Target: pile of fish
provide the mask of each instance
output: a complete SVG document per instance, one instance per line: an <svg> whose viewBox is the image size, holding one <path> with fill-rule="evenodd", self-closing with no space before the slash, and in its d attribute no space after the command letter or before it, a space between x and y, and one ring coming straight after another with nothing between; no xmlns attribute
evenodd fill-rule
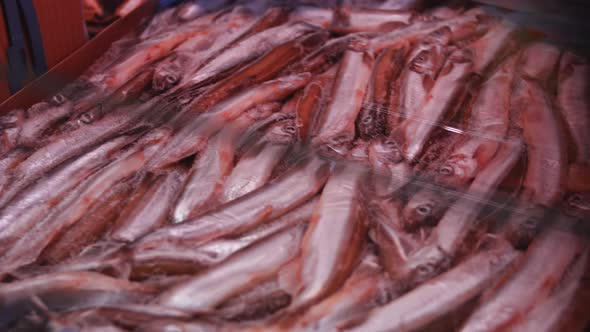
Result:
<svg viewBox="0 0 590 332"><path fill-rule="evenodd" d="M590 69L588 59L534 38L527 30L475 8L433 8L417 12L343 6L330 8L305 5L268 5L263 1L244 1L220 8L196 9L194 1L159 12L142 30L116 42L87 72L56 95L25 110L14 110L0 116L0 330L7 331L569 331L582 329L588 314L580 311L580 303L588 303L588 221L590 214Z"/></svg>

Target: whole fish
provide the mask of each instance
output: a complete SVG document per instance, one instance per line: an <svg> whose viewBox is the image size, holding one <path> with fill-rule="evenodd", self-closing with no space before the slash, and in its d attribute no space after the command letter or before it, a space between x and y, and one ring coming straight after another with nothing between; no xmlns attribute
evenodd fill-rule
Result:
<svg viewBox="0 0 590 332"><path fill-rule="evenodd" d="M109 237L119 241L132 242L144 235L166 224L169 214L187 175L185 170L179 167L176 167L157 177L143 191L135 201L130 200L123 210L122 208L121 214L115 222L111 231Z"/></svg>
<svg viewBox="0 0 590 332"><path fill-rule="evenodd" d="M355 120L361 109L362 104L370 78L373 62L373 58L370 53L363 51L363 45L367 42L360 42L356 45L354 45L346 51L340 65L333 85L331 98L322 116L317 134L313 139L314 145L321 146L325 146L326 150L333 151L338 154L346 154L351 144L355 137Z"/></svg>
<svg viewBox="0 0 590 332"><path fill-rule="evenodd" d="M519 196L521 209L534 211L540 208L554 206L561 201L566 192L568 165L567 149L561 121L556 113L550 96L544 90L539 82L524 78L517 81L517 86L514 93L518 99L515 107L520 106L524 139L527 144L527 164L522 186L522 191ZM530 241L538 229L538 225L535 221L543 220L536 218L523 218L516 215L508 221L504 231L506 235L515 244L521 247ZM540 214L535 212L534 216Z"/></svg>
<svg viewBox="0 0 590 332"><path fill-rule="evenodd" d="M134 181L123 181L117 184L92 207L88 211L80 220L71 226L61 230L61 235L48 244L37 260L44 263L55 264L69 259L76 256L86 248L92 245L104 236L112 226L114 222L127 202L127 198L133 189Z"/></svg>
<svg viewBox="0 0 590 332"><path fill-rule="evenodd" d="M408 258L412 252L419 248L422 243L409 235L402 229L404 221L401 212L401 202L396 199L375 198L371 200L367 208L368 212L368 217L371 223L371 227L369 235L376 245L379 251L379 260L385 271L390 278L396 280L400 273L408 262Z"/></svg>
<svg viewBox="0 0 590 332"><path fill-rule="evenodd" d="M64 230L79 221L82 216L106 193L117 183L133 176L144 166L149 159L153 157L167 140L170 134L167 130L159 129L147 134L110 164L86 181L58 204L43 220L39 222L27 233L16 242L0 259L2 263L0 271L5 272L32 262L36 260L38 256L48 244L55 240Z"/></svg>
<svg viewBox="0 0 590 332"><path fill-rule="evenodd" d="M432 233L427 244L409 256L407 270L403 272L405 281L409 286L418 284L429 279L447 269L451 259L455 257L463 245L466 237L486 203L492 196L499 185L510 172L521 156L523 148L521 141L515 139L504 144L497 153L493 160L479 173L471 184L466 194L460 197L446 212Z"/></svg>
<svg viewBox="0 0 590 332"><path fill-rule="evenodd" d="M132 303L146 300L153 296L155 289L149 286L105 276L99 273L85 272L78 272L74 273L63 273L51 274L10 283L1 283L0 288L0 327L8 328L12 322L34 310L33 298L37 298L49 309L55 311L62 311L79 309L112 303Z"/></svg>
<svg viewBox="0 0 590 332"><path fill-rule="evenodd" d="M134 278L148 277L156 273L165 272L169 275L179 273L194 273L211 266L218 265L243 249L271 235L296 225L302 224L309 221L318 202L317 197L266 224L261 225L249 231L240 234L230 235L199 246L171 246L135 252L132 257L133 269L132 274Z"/></svg>
<svg viewBox="0 0 590 332"><path fill-rule="evenodd" d="M1 247L5 250L28 231L37 222L45 216L73 189L90 176L94 174L103 166L107 164L117 156L119 150L132 141L132 137L121 137L104 143L73 161L60 167L28 188L18 195L4 208L0 212L0 237Z"/></svg>
<svg viewBox="0 0 590 332"><path fill-rule="evenodd" d="M193 75L186 84L203 86L217 77L239 66L249 62L261 56L279 45L309 33L316 31L316 28L304 23L294 23L290 24L285 24L262 31L238 42L230 47L206 64Z"/></svg>
<svg viewBox="0 0 590 332"><path fill-rule="evenodd" d="M220 197L223 191L225 180L230 174L234 166L235 149L238 140L248 127L254 123L269 116L280 107L276 104L263 104L248 111L239 117L209 140L204 150L196 157L187 180L173 209L172 218L175 223L206 213L220 204Z"/></svg>
<svg viewBox="0 0 590 332"><path fill-rule="evenodd" d="M169 90L174 86L185 84L189 79L191 72L194 72L213 57L234 42L248 30L254 23L253 16L238 7L234 10L220 14L220 16L215 18L212 24L205 28L198 34L188 39L181 44L169 55L164 59L156 64L152 84L155 90L161 92Z"/></svg>
<svg viewBox="0 0 590 332"><path fill-rule="evenodd" d="M151 163L151 167L155 169L164 167L180 160L202 150L208 138L217 132L226 124L234 119L247 110L260 104L274 102L282 100L293 92L303 87L310 79L311 74L305 73L285 76L248 89L239 94L228 99L216 105L206 113L198 117L193 119L178 131L171 139L169 144L163 148L158 158Z"/></svg>
<svg viewBox="0 0 590 332"><path fill-rule="evenodd" d="M298 101L296 107L296 121L298 132L298 136L301 141L307 141L316 135L320 125L319 122L324 111L331 91L336 71L335 66L334 68L314 78L304 89L301 97Z"/></svg>
<svg viewBox="0 0 590 332"><path fill-rule="evenodd" d="M337 33L375 32L387 32L408 25L415 16L415 12L407 11L373 10L369 9L355 9L343 7L338 7L334 12L331 24L328 29Z"/></svg>
<svg viewBox="0 0 590 332"><path fill-rule="evenodd" d="M327 163L316 157L309 157L270 183L235 200L222 205L215 210L205 215L176 224L164 227L138 240L134 245L134 251L139 252L165 246L169 244L188 244L196 246L224 236L246 231L284 214L295 208L315 195L323 186L328 176Z"/></svg>
<svg viewBox="0 0 590 332"><path fill-rule="evenodd" d="M316 210L303 239L301 253L296 262L296 284L292 285L293 289L287 291L293 294L293 301L290 308L300 308L316 302L332 293L340 287L348 277L359 260L365 234L365 222L361 202L361 194L360 187L365 175L365 170L355 165L345 165L333 172L323 190Z"/></svg>
<svg viewBox="0 0 590 332"><path fill-rule="evenodd" d="M463 325L459 331L496 331L510 327L521 317L525 315L540 302L546 299L563 274L570 265L576 256L580 254L585 246L581 237L568 230L547 227L531 244L521 262L510 278L496 289L492 289L489 295L483 297L484 301L480 304ZM561 223L568 222L565 220L557 220ZM551 264L545 264L551 258Z"/></svg>
<svg viewBox="0 0 590 332"><path fill-rule="evenodd" d="M409 56L408 63L400 77L399 91L395 97L396 103L395 108L390 108L390 113L388 116L388 124L391 131L407 118L411 118L420 108L431 90L446 59L446 50L443 45L438 44L422 43L413 50Z"/></svg>
<svg viewBox="0 0 590 332"><path fill-rule="evenodd" d="M405 60L406 48L400 48L398 49L386 49L382 51L376 59L373 69L371 80L365 96L364 104L357 118L357 129L360 137L366 139L385 134L388 128L387 124L387 120L390 116L388 113L395 109L391 102L394 89L394 84L403 68Z"/></svg>
<svg viewBox="0 0 590 332"><path fill-rule="evenodd" d="M415 160L422 152L426 143L439 122L443 119L445 113L461 102L457 100L465 90L468 77L472 70L473 66L473 58L471 53L466 50L459 50L454 52L450 55L441 71L440 75L434 85L420 109L414 113L412 117L405 120L403 124L391 133L390 136L402 143L404 147L404 157L409 161Z"/></svg>
<svg viewBox="0 0 590 332"><path fill-rule="evenodd" d="M451 40L455 41L459 41L470 37L477 33L477 25L484 23L480 21L481 12L476 10L467 12L463 15L446 20L421 21L399 28L387 33L382 34L372 39L370 43L373 52L378 52L385 48L394 48L400 46L406 46L415 42L427 36L427 35L444 27L448 27L451 31Z"/></svg>
<svg viewBox="0 0 590 332"><path fill-rule="evenodd" d="M509 330L516 332L536 332L565 331L583 329L586 320L583 314L579 315L576 311L577 303L580 293L584 292L583 275L588 265L589 248L586 248L583 254L578 257L571 268L562 276L560 282L549 297L537 305L524 317L514 326Z"/></svg>
<svg viewBox="0 0 590 332"><path fill-rule="evenodd" d="M227 202L233 200L261 187L269 181L273 170L280 161L295 140L296 130L294 119L287 119L275 123L268 128L266 134L255 144L249 148L239 160L225 182L221 202Z"/></svg>
<svg viewBox="0 0 590 332"><path fill-rule="evenodd" d="M157 304L195 313L212 311L219 304L242 291L252 287L257 283L275 274L280 268L298 253L301 240L304 231L303 227L297 226L279 233L242 251L220 265L210 269L205 273L192 278L164 292L154 300Z"/></svg>
<svg viewBox="0 0 590 332"><path fill-rule="evenodd" d="M492 158L508 133L510 101L516 62L516 58L512 57L507 60L487 81L483 83L480 91L471 109L466 132L464 136L454 148L436 174L435 181L443 185L461 188L474 178L479 170L485 167Z"/></svg>
<svg viewBox="0 0 590 332"><path fill-rule="evenodd" d="M356 268L352 275L338 291L295 317L285 316L275 326L265 327L265 331L282 331L286 330L309 331L325 331L338 329L365 315L367 311L389 299L389 294L390 283L381 273L380 267L374 254L367 253L363 260Z"/></svg>
<svg viewBox="0 0 590 332"><path fill-rule="evenodd" d="M135 106L122 107L109 114L100 120L76 131L55 137L50 143L38 149L14 169L14 180L9 190L0 197L0 206L2 206L28 185L70 158L76 157L86 152L93 147L134 128L140 128L148 123L140 119L146 117L152 103L146 103L140 106Z"/></svg>
<svg viewBox="0 0 590 332"><path fill-rule="evenodd" d="M426 282L391 302L370 312L365 321L349 330L352 331L415 331L423 329L430 323L445 316L477 296L502 275L503 271L507 270L518 257L518 252L514 250L508 245L504 244L472 255L447 272L431 280Z"/></svg>
<svg viewBox="0 0 590 332"><path fill-rule="evenodd" d="M300 59L311 50L327 40L329 35L325 32L313 32L287 42L274 48L259 58L213 86L192 102L188 108L177 121L181 126L184 120L204 111L227 98L233 94L249 86L264 82L274 78L288 65L295 62Z"/></svg>

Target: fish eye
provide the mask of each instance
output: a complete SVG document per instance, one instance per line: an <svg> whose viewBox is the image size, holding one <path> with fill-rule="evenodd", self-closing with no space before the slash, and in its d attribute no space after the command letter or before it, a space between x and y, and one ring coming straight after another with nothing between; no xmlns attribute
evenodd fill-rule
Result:
<svg viewBox="0 0 590 332"><path fill-rule="evenodd" d="M416 210L418 213L419 214L423 216L427 216L431 214L432 208L428 205L420 205L422 206L418 206Z"/></svg>
<svg viewBox="0 0 590 332"><path fill-rule="evenodd" d="M569 199L569 203L572 204L580 204L582 201L582 197L578 194L573 194Z"/></svg>
<svg viewBox="0 0 590 332"><path fill-rule="evenodd" d="M422 51L416 56L415 61L416 62L421 63L426 61L427 59L427 53L426 51Z"/></svg>
<svg viewBox="0 0 590 332"><path fill-rule="evenodd" d="M284 129L285 132L291 134L295 134L296 132L296 128L294 126L290 125L289 126L285 126Z"/></svg>
<svg viewBox="0 0 590 332"><path fill-rule="evenodd" d="M178 80L178 78L176 76L172 75L166 75L165 79L168 83L173 84L175 84Z"/></svg>
<svg viewBox="0 0 590 332"><path fill-rule="evenodd" d="M92 122L94 118L94 117L91 113L87 112L87 113L82 114L80 118L80 122L85 123L83 124L88 124Z"/></svg>
<svg viewBox="0 0 590 332"><path fill-rule="evenodd" d="M454 171L453 167L446 165L444 166L443 166L439 169L439 173L446 176L452 175L454 172Z"/></svg>
<svg viewBox="0 0 590 332"><path fill-rule="evenodd" d="M57 93L59 94L54 95L51 100L56 104L59 105L63 104L66 100L65 96L62 96L64 95Z"/></svg>

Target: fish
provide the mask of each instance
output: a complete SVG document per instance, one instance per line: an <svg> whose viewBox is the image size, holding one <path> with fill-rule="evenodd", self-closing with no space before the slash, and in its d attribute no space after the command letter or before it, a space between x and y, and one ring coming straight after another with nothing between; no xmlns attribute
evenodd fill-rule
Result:
<svg viewBox="0 0 590 332"><path fill-rule="evenodd" d="M408 64L405 66L400 78L399 87L399 91L394 97L396 100L396 106L390 109L390 114L388 114L388 127L391 131L407 118L412 118L416 112L418 112L432 88L445 61L447 53L445 47L439 44L422 43L412 50L409 56Z"/></svg>
<svg viewBox="0 0 590 332"><path fill-rule="evenodd" d="M173 223L178 223L205 213L220 204L220 197L223 191L225 181L232 171L234 166L235 148L238 140L250 125L269 116L280 107L276 104L263 104L252 109L240 116L214 136L208 140L207 145L195 159L191 168L189 175L177 201L174 206L172 214Z"/></svg>
<svg viewBox="0 0 590 332"><path fill-rule="evenodd" d="M373 198L368 204L367 210L371 228L368 233L370 237L376 245L379 255L379 260L385 272L392 280L396 280L403 268L408 262L408 256L422 245L421 241L411 236L403 229L404 223L404 219L402 215L402 203L399 199L383 198Z"/></svg>
<svg viewBox="0 0 590 332"><path fill-rule="evenodd" d="M510 172L518 161L523 152L523 144L519 139L515 138L503 144L492 161L477 175L465 194L457 199L449 208L435 227L426 244L408 257L408 267L402 272L404 281L410 287L421 283L432 278L448 268L450 261L454 259L464 244L464 240L476 221L478 216L497 188Z"/></svg>
<svg viewBox="0 0 590 332"><path fill-rule="evenodd" d="M387 125L387 119L390 117L389 112L396 107L391 102L394 89L394 83L400 74L405 63L405 55L407 51L404 47L397 49L386 49L382 51L376 59L373 69L371 80L365 96L365 100L362 108L357 118L357 129L359 136L364 139L372 138L386 133Z"/></svg>
<svg viewBox="0 0 590 332"><path fill-rule="evenodd" d="M7 206L0 210L0 239L2 243L2 249L7 250L16 240L20 238L41 219L49 213L69 192L74 189L88 177L93 175L119 155L119 151L134 139L128 136L124 136L112 140L98 146L75 160L60 167L25 190L14 198Z"/></svg>
<svg viewBox="0 0 590 332"><path fill-rule="evenodd" d="M144 189L140 189L142 193L138 196L136 200L130 200L122 210L121 214L115 222L108 237L118 241L132 242L156 229L165 225L168 221L168 216L172 209L175 200L187 176L187 171L180 167L174 167L163 174L159 175Z"/></svg>
<svg viewBox="0 0 590 332"><path fill-rule="evenodd" d="M355 137L355 120L360 111L369 81L374 60L371 54L364 51L362 43L359 43L346 51L340 63L332 89L331 97L321 119L319 128L316 136L312 138L312 143L317 146L325 146L327 151L332 151L338 154L346 154L351 144Z"/></svg>
<svg viewBox="0 0 590 332"><path fill-rule="evenodd" d="M494 331L510 327L540 302L547 298L554 287L576 256L580 254L585 246L582 238L568 230L546 227L540 235L533 240L521 262L509 278L498 287L482 297L482 301L462 326L459 331ZM559 223L568 222L560 218ZM549 258L552 263L546 264Z"/></svg>
<svg viewBox="0 0 590 332"><path fill-rule="evenodd" d="M140 239L133 244L134 253L170 245L182 244L196 246L238 232L244 232L275 218L279 217L300 205L312 197L323 187L328 175L327 163L314 155L303 160L288 171L264 186L241 197L220 206L215 210L204 215L175 224L164 227Z"/></svg>
<svg viewBox="0 0 590 332"><path fill-rule="evenodd" d="M211 107L229 97L233 94L249 86L265 82L276 77L285 68L290 64L300 59L306 54L328 39L328 34L321 31L307 34L278 46L259 58L215 85L193 101L188 107L189 108L180 118L180 123L184 119L207 110Z"/></svg>
<svg viewBox="0 0 590 332"><path fill-rule="evenodd" d="M0 258L1 266L0 271L6 272L35 261L41 252L65 230L78 222L87 212L93 206L101 199L104 194L108 193L112 186L121 181L137 174L149 159L153 157L167 140L170 134L166 129L159 129L147 134L122 154L113 162L93 176L62 200L54 209L23 236L6 252Z"/></svg>
<svg viewBox="0 0 590 332"><path fill-rule="evenodd" d="M38 261L43 263L54 264L65 261L73 257L75 257L87 247L92 245L104 236L112 226L113 222L117 219L121 211L127 202L126 199L131 192L134 186L133 181L123 181L117 184L94 205L79 221L67 228L61 230L60 235L50 243L46 247L39 256Z"/></svg>
<svg viewBox="0 0 590 332"><path fill-rule="evenodd" d="M282 266L294 257L298 252L304 228L297 226L279 233L242 251L220 265L209 269L206 273L196 276L165 291L154 300L155 304L195 313L210 312L229 298L253 286L276 273Z"/></svg>
<svg viewBox="0 0 590 332"><path fill-rule="evenodd" d="M212 14L201 17L187 25L180 27L170 34L161 34L152 38L143 40L140 44L135 45L134 49L123 59L121 59L104 73L90 80L98 84L102 90L115 90L128 81L145 65L153 62L162 58L188 39L202 33L201 30L213 21L215 14Z"/></svg>
<svg viewBox="0 0 590 332"><path fill-rule="evenodd" d="M225 125L249 109L260 104L280 101L295 91L303 87L311 79L311 75L306 73L281 77L250 88L218 104L200 116L193 119L178 131L171 139L169 144L163 148L158 158L150 163L152 170L165 167L202 150L208 138L213 135Z"/></svg>
<svg viewBox="0 0 590 332"><path fill-rule="evenodd" d="M552 100L539 82L523 78L517 81L515 90L516 98L521 98L514 103L520 107L524 140L527 144L527 164L519 200L520 209L533 211L554 206L562 201L567 189L568 153L561 121L553 106ZM504 230L505 235L516 245L521 246L526 245L532 238L540 226L538 222L542 220L538 218L524 218L516 215L506 223ZM535 211L534 216L540 215Z"/></svg>
<svg viewBox="0 0 590 332"><path fill-rule="evenodd" d="M417 112L415 112L411 118L407 118L402 125L394 130L390 135L403 143L403 154L407 161L413 161L417 159L422 152L426 143L439 122L442 120L446 112L460 104L460 97L466 88L466 83L473 68L473 58L471 53L466 50L459 50L453 52L448 58L439 76L426 99Z"/></svg>
<svg viewBox="0 0 590 332"><path fill-rule="evenodd" d="M58 122L72 114L73 110L73 102L61 94L57 94L52 97L50 102L45 104L48 106L41 111L37 107L34 111L32 106L27 112L27 118L22 125L18 140L18 145L26 147L37 147L44 133Z"/></svg>
<svg viewBox="0 0 590 332"><path fill-rule="evenodd" d="M328 8L324 8L313 6L301 5L297 5L289 14L289 21L294 22L304 22L324 29L328 29L331 25L334 19L334 9Z"/></svg>
<svg viewBox="0 0 590 332"><path fill-rule="evenodd" d="M401 11L370 9L356 9L344 7L337 7L334 11L332 20L328 29L337 33L345 34L346 33L369 32L387 32L401 27L406 26L412 22L416 15L413 11Z"/></svg>
<svg viewBox="0 0 590 332"><path fill-rule="evenodd" d="M522 76L532 79L535 79L541 82L546 86L550 80L558 65L561 54L561 51L556 46L541 42L535 42L525 48L520 55L520 62L518 66Z"/></svg>
<svg viewBox="0 0 590 332"><path fill-rule="evenodd" d="M255 21L251 14L239 7L233 10L221 13L214 20L213 24L206 27L198 34L186 40L181 44L175 48L173 52L159 62L154 65L154 73L152 81L153 88L160 93L171 90L174 86L183 86L190 78L191 73L193 73L230 45L240 39L255 23Z"/></svg>
<svg viewBox="0 0 590 332"><path fill-rule="evenodd" d="M434 178L437 183L448 187L461 188L469 183L476 175L492 159L502 142L508 134L510 110L510 101L516 63L516 56L506 60L503 64L488 80L483 83L470 112L467 129L444 163L438 169Z"/></svg>
<svg viewBox="0 0 590 332"><path fill-rule="evenodd" d="M7 328L16 320L34 310L33 299L37 298L49 309L53 311L62 311L93 307L97 305L106 305L110 303L131 303L144 301L152 297L156 291L153 287L105 276L99 273L87 272L77 272L73 273L61 273L49 274L25 280L0 284L0 318L0 327Z"/></svg>
<svg viewBox="0 0 590 332"><path fill-rule="evenodd" d="M506 20L494 23L489 29L486 34L466 47L473 53L473 72L478 74L484 76L491 70L496 67L496 64L501 62L507 54L513 52L515 48L515 36L518 31L518 26Z"/></svg>
<svg viewBox="0 0 590 332"><path fill-rule="evenodd" d="M0 207L3 206L19 192L42 176L67 160L78 156L86 152L93 147L117 136L125 133L133 129L139 129L145 126L149 126L148 122L143 122L142 118L146 117L152 105L148 102L139 106L128 106L119 108L98 121L67 134L57 136L48 144L36 150L15 168L13 174L13 181L10 189L0 197Z"/></svg>
<svg viewBox="0 0 590 332"><path fill-rule="evenodd" d="M582 253L572 265L571 271L566 272L562 278L559 285L553 290L551 295L528 312L515 326L511 327L511 331L518 332L537 331L542 332L572 330L577 329L572 326L578 326L582 330L585 319L580 316L576 317L576 302L579 293L583 292L583 279L584 270L588 264L588 248Z"/></svg>
<svg viewBox="0 0 590 332"><path fill-rule="evenodd" d="M368 151L369 162L371 166L372 173L371 182L374 194L380 197L389 197L409 182L412 178L412 171L410 167L403 157L403 153L401 148L396 141L382 136L381 138L373 140L369 146Z"/></svg>
<svg viewBox="0 0 590 332"><path fill-rule="evenodd" d="M402 227L408 231L413 231L425 227L435 227L446 211L448 207L453 201L455 197L452 192L442 188L438 188L434 189L430 188L422 188L411 197L403 208L402 213Z"/></svg>
<svg viewBox="0 0 590 332"><path fill-rule="evenodd" d="M463 15L446 20L420 21L401 28L396 29L390 32L385 33L371 39L370 46L374 54L385 48L393 48L401 46L407 46L425 37L429 34L444 27L448 27L451 31L451 40L458 41L471 37L478 32L477 25L485 23L480 18L482 12L476 11L468 11Z"/></svg>
<svg viewBox="0 0 590 332"><path fill-rule="evenodd" d="M342 286L360 259L366 228L363 209L361 204L360 187L365 175L364 169L354 165L343 165L332 172L321 195L320 200L301 244L301 253L296 262L295 283L289 286L287 290L293 297L290 310L310 305L319 301L332 293Z"/></svg>
<svg viewBox="0 0 590 332"><path fill-rule="evenodd" d="M308 33L316 31L316 28L304 23L295 23L291 24L287 23L276 27L270 28L253 35L249 38L244 39L231 46L202 67L193 75L187 83L193 86L203 86L225 73L257 58L276 47L284 43L302 36Z"/></svg>
<svg viewBox="0 0 590 332"><path fill-rule="evenodd" d="M317 197L309 201L277 218L243 233L225 236L198 246L173 246L157 248L153 250L144 250L135 252L132 257L132 274L134 278L148 277L156 273L164 272L169 275L183 273L193 273L221 263L245 248L285 229L298 225L307 223L311 218L313 212L318 202Z"/></svg>
<svg viewBox="0 0 590 332"><path fill-rule="evenodd" d="M590 116L590 104L588 96L590 89L589 79L590 73L590 66L587 60L570 52L565 52L562 57L559 66L558 79L557 104L569 132L569 146L572 148L570 154L570 163L582 164L586 165L590 163L590 148L588 148L587 143L590 139L590 134L587 130Z"/></svg>
<svg viewBox="0 0 590 332"><path fill-rule="evenodd" d="M264 319L276 313L289 305L291 298L289 294L282 290L277 278L272 278L262 282L250 289L222 303L215 311L214 316L226 321L236 322L240 322Z"/></svg>
<svg viewBox="0 0 590 332"><path fill-rule="evenodd" d="M453 268L437 277L420 285L387 304L374 309L369 313L364 321L345 331L383 331L387 330L402 331L414 331L423 329L430 323L444 317L482 292L492 283L500 278L504 271L508 270L519 257L518 252L511 248L509 244L497 244L495 247L472 254Z"/></svg>
<svg viewBox="0 0 590 332"><path fill-rule="evenodd" d="M336 71L335 66L333 68L311 80L304 89L301 96L296 105L296 122L299 140L306 142L316 135L320 123L318 123L324 110L331 91Z"/></svg>
<svg viewBox="0 0 590 332"><path fill-rule="evenodd" d="M0 116L0 156L6 155L18 145L18 140L20 133L22 125L26 119L26 114L24 110L20 109L10 110L7 114Z"/></svg>
<svg viewBox="0 0 590 332"><path fill-rule="evenodd" d="M267 130L265 135L242 155L226 180L221 197L221 202L227 202L238 198L248 193L261 187L269 181L273 170L295 141L296 129L294 119L286 119L272 124Z"/></svg>
<svg viewBox="0 0 590 332"><path fill-rule="evenodd" d="M15 149L0 158L0 198L5 190L7 185L9 185L12 180L12 174L14 169L18 164L29 156L29 154L27 151L20 149Z"/></svg>
<svg viewBox="0 0 590 332"><path fill-rule="evenodd" d="M364 316L368 310L390 299L389 291L390 283L381 273L381 269L374 254L368 252L360 264L356 267L352 275L338 291L316 304L312 306L299 315L294 317L286 316L273 326L266 326L264 330L271 331L295 330L300 331L323 331L339 329L347 325L353 320Z"/></svg>

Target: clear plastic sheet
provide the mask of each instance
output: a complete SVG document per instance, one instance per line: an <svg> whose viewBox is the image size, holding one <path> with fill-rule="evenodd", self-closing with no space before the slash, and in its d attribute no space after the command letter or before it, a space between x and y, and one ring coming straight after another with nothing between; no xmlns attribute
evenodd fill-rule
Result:
<svg viewBox="0 0 590 332"><path fill-rule="evenodd" d="M342 3L340 7L318 7L308 3L288 6L240 1L233 5L186 20L193 2L159 12L140 33L121 39L81 77L51 99L1 116L0 207L0 325L4 329L99 329L149 331L341 331L582 331L587 318L582 309L588 302L588 221L590 214L589 63L585 57L542 40L532 30L468 4L461 7L428 7L423 1ZM413 4L399 12L387 7Z"/></svg>

